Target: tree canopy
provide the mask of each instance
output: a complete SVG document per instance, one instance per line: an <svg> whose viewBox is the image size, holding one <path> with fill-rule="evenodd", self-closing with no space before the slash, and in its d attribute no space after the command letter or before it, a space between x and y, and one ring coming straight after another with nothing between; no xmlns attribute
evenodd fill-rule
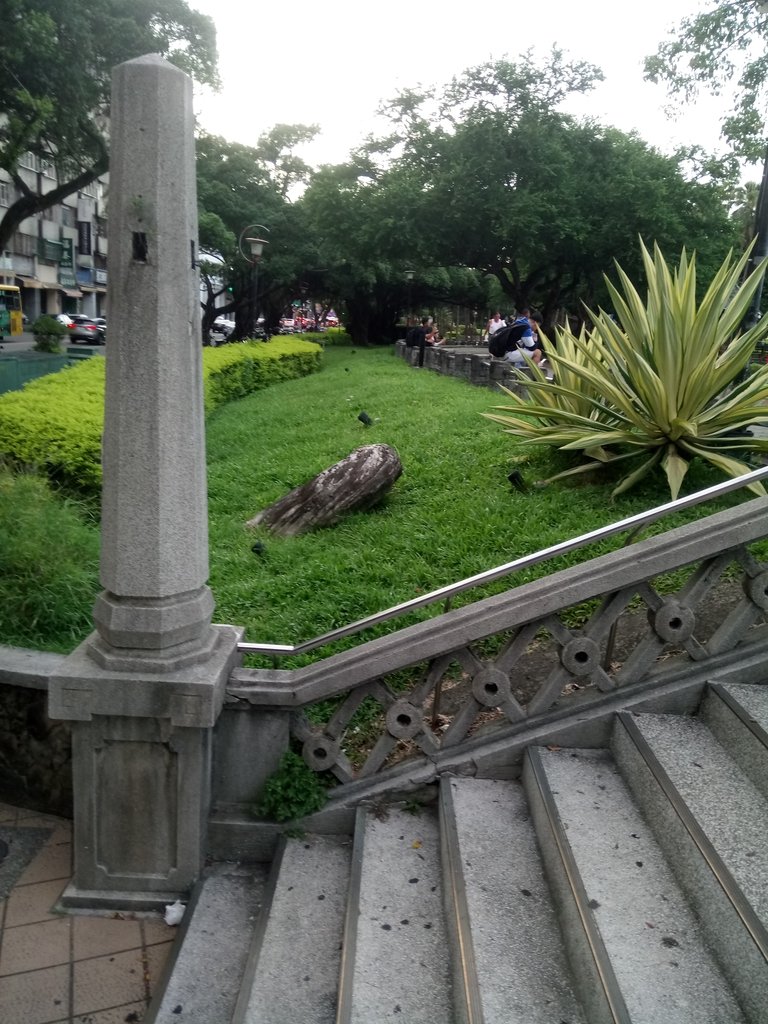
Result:
<svg viewBox="0 0 768 1024"><path fill-rule="evenodd" d="M438 94L405 90L385 107L393 129L384 139L369 139L345 166L323 169L302 199L325 266L343 268L343 278L362 320L360 288L373 292L373 284L402 298L404 267L419 267L418 286L471 285L474 300L455 292L454 301L475 305L478 277L495 280L508 306L540 305L547 319L564 307L579 312L583 301L595 306L606 298L603 275L619 260L629 273L640 273L637 238L672 248L702 249L701 265L718 265L737 235L726 213L735 168L725 163L715 167L696 153L661 154L636 136L566 115L557 108L571 89L585 90L601 76L598 70L582 63L568 65L556 49L535 79L505 59L468 70ZM474 286L450 268L473 270Z"/></svg>
<svg viewBox="0 0 768 1024"><path fill-rule="evenodd" d="M119 63L150 53L159 53L201 82L217 85L215 30L212 19L191 9L184 0L37 0L33 6L23 0L5 0L0 38L0 165L10 176L17 195L0 222L0 252L22 220L58 203L105 172L108 166L107 126L112 68ZM19 172L20 159L28 152L54 165L59 185L42 197L29 188Z"/></svg>
<svg viewBox="0 0 768 1024"><path fill-rule="evenodd" d="M308 176L310 170L294 154L294 147L318 130L310 125L279 125L263 136L255 147L231 143L220 137L203 132L197 138L197 182L201 254L209 259L200 266L208 300L203 305L203 338L207 338L210 325L217 313L236 313L236 337L243 337L252 332L260 309L265 312L267 324L274 331L283 310L311 270L319 266L316 251L304 226L301 206L291 203L288 194L292 185ZM268 244L258 271L242 255L240 246L243 229L256 224L263 226ZM254 293L258 273L258 297Z"/></svg>
<svg viewBox="0 0 768 1024"><path fill-rule="evenodd" d="M768 140L766 117L768 94L768 5L760 0L729 0L713 4L707 9L683 19L668 41L661 43L656 53L645 60L646 77L649 81L666 83L670 92L690 101L702 87L718 95L727 87L734 90L734 104L722 123L723 136L739 155L753 162L763 158Z"/></svg>

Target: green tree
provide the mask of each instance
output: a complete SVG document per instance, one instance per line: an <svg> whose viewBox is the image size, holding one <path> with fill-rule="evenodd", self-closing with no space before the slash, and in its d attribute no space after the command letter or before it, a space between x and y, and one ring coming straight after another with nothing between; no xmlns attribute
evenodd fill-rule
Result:
<svg viewBox="0 0 768 1024"><path fill-rule="evenodd" d="M292 125L278 124L260 137L256 147L256 152L260 160L268 170L271 178L283 198L288 198L291 191L297 187L306 184L311 176L311 168L295 151L296 147L312 141L320 131L319 126Z"/></svg>
<svg viewBox="0 0 768 1024"><path fill-rule="evenodd" d="M401 180L391 172L374 172L368 161L356 154L349 164L321 168L299 204L305 216L310 236L316 245L327 293L337 309L342 306L345 326L357 345L393 340L395 322L405 313L410 302L413 307L428 297L439 275L438 262L429 252L429 239L420 240L412 215L413 197L408 196ZM423 268L411 284L407 283L406 269L415 265Z"/></svg>
<svg viewBox="0 0 768 1024"><path fill-rule="evenodd" d="M201 133L197 141L197 180L200 240L202 277L207 298L203 305L203 340L207 339L210 325L218 312L235 312L236 326L234 337L243 339L252 333L257 315L256 304L264 314L269 329L275 332L280 318L305 281L314 282L310 271L320 266L309 232L305 228L302 208L291 203L286 194L286 174L298 174L297 165L290 160L290 147L295 139L313 131L302 126L277 126L269 135L272 141L268 160L260 148L231 143L219 136ZM254 296L257 270L242 255L239 244L243 230L254 223L266 226L268 245L258 269L258 297ZM228 302L215 307L225 289Z"/></svg>
<svg viewBox="0 0 768 1024"><path fill-rule="evenodd" d="M585 89L600 76L586 65L565 65L556 50L545 74L533 82L504 60L469 73L447 89L438 108L452 110L450 129L438 122L429 127L413 119L417 131L406 143L403 160L412 175L422 168L420 187L421 234L428 234L446 262L464 262L494 276L514 306L541 305L549 318L560 307L604 298L603 275L617 258L631 270L640 269L635 242L638 235L665 245L697 247L700 242L717 251L718 263L730 245L731 235L723 202L725 188L710 175L685 176L683 160L693 173L692 153L666 157L645 144L639 137L565 115L556 108L571 88Z"/></svg>
<svg viewBox="0 0 768 1024"><path fill-rule="evenodd" d="M729 0L713 4L707 9L682 19L669 40L661 44L656 53L645 60L646 79L656 83L666 83L671 93L690 103L702 87L716 94L727 88L734 91L734 104L722 123L722 135L738 154L753 162L763 158L768 140L765 117L768 88L768 6L760 0Z"/></svg>
<svg viewBox="0 0 768 1024"><path fill-rule="evenodd" d="M385 107L393 128L386 138L368 141L347 165L322 170L304 198L324 257L330 267L348 261L343 284L356 326L355 341L362 341L391 320L392 309L381 306L409 263L420 271L414 279L420 297L426 297L433 282L444 297L474 305L467 292L446 296L443 287L469 283L454 272L441 276L436 270L465 267L494 282L510 306L539 305L550 321L562 307L579 310L583 301L595 306L607 300L603 276L618 258L630 273L643 274L636 237L665 246L704 250L698 266L703 279L710 264L714 270L733 243L737 229L726 213L736 172L732 161L715 164L696 150L665 157L635 136L565 115L556 108L572 89L585 90L600 77L598 70L583 64L567 64L556 50L535 80L507 61L497 61L466 72L441 93L406 90ZM383 286L372 306L371 282Z"/></svg>
<svg viewBox="0 0 768 1024"><path fill-rule="evenodd" d="M0 221L0 251L7 247L10 237L24 219L42 212L88 184L108 169L107 131L112 68L119 63L149 53L159 53L202 82L217 85L215 31L212 19L191 9L184 0L37 0L32 6L24 0L5 0L0 38L0 167L9 174L18 194ZM20 159L28 152L55 166L58 186L42 196L30 189L19 171Z"/></svg>

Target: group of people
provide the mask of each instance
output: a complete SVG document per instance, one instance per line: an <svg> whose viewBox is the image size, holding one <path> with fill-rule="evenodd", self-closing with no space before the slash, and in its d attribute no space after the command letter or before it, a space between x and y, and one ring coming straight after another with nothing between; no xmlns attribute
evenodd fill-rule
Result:
<svg viewBox="0 0 768 1024"><path fill-rule="evenodd" d="M423 368L426 348L444 345L445 341L432 317L422 317L420 323L410 328L406 336L406 346L411 347L418 347L419 352L418 359L418 366Z"/></svg>
<svg viewBox="0 0 768 1024"><path fill-rule="evenodd" d="M543 351L538 334L539 326L542 321L541 315L524 306L517 315L508 321L497 311L489 320L486 326L485 336L491 355L505 359L517 365L525 365L525 354L538 365L543 357Z"/></svg>
<svg viewBox="0 0 768 1024"><path fill-rule="evenodd" d="M542 319L540 315L526 307L508 321L497 310L486 325L485 336L491 354L518 365L525 365L527 355L537 364L542 363L543 351L538 333ZM423 368L426 348L445 344L444 339L432 317L421 317L420 323L409 328L406 337L406 346L418 348L418 366Z"/></svg>

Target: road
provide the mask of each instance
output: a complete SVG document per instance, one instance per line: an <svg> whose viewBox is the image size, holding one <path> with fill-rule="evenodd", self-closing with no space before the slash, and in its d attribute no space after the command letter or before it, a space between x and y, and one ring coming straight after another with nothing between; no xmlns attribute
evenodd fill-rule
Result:
<svg viewBox="0 0 768 1024"><path fill-rule="evenodd" d="M0 352L7 355L26 350L34 349L34 338L32 334L26 332L11 339L7 337L0 342Z"/></svg>

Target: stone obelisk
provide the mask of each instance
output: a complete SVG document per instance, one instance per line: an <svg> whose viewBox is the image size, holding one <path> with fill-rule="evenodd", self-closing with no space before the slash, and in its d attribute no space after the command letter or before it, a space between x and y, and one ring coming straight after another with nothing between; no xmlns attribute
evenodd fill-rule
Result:
<svg viewBox="0 0 768 1024"><path fill-rule="evenodd" d="M188 890L201 870L209 805L212 730L222 706L225 682L237 659L237 630L212 624L213 599L208 586L208 543L192 83L188 76L155 54L116 66L112 84L108 289L109 337L107 341L103 473L101 579L104 589L94 604L95 632L68 658L64 670L50 683L50 715L73 722L75 876L63 899L70 905L155 906Z"/></svg>

